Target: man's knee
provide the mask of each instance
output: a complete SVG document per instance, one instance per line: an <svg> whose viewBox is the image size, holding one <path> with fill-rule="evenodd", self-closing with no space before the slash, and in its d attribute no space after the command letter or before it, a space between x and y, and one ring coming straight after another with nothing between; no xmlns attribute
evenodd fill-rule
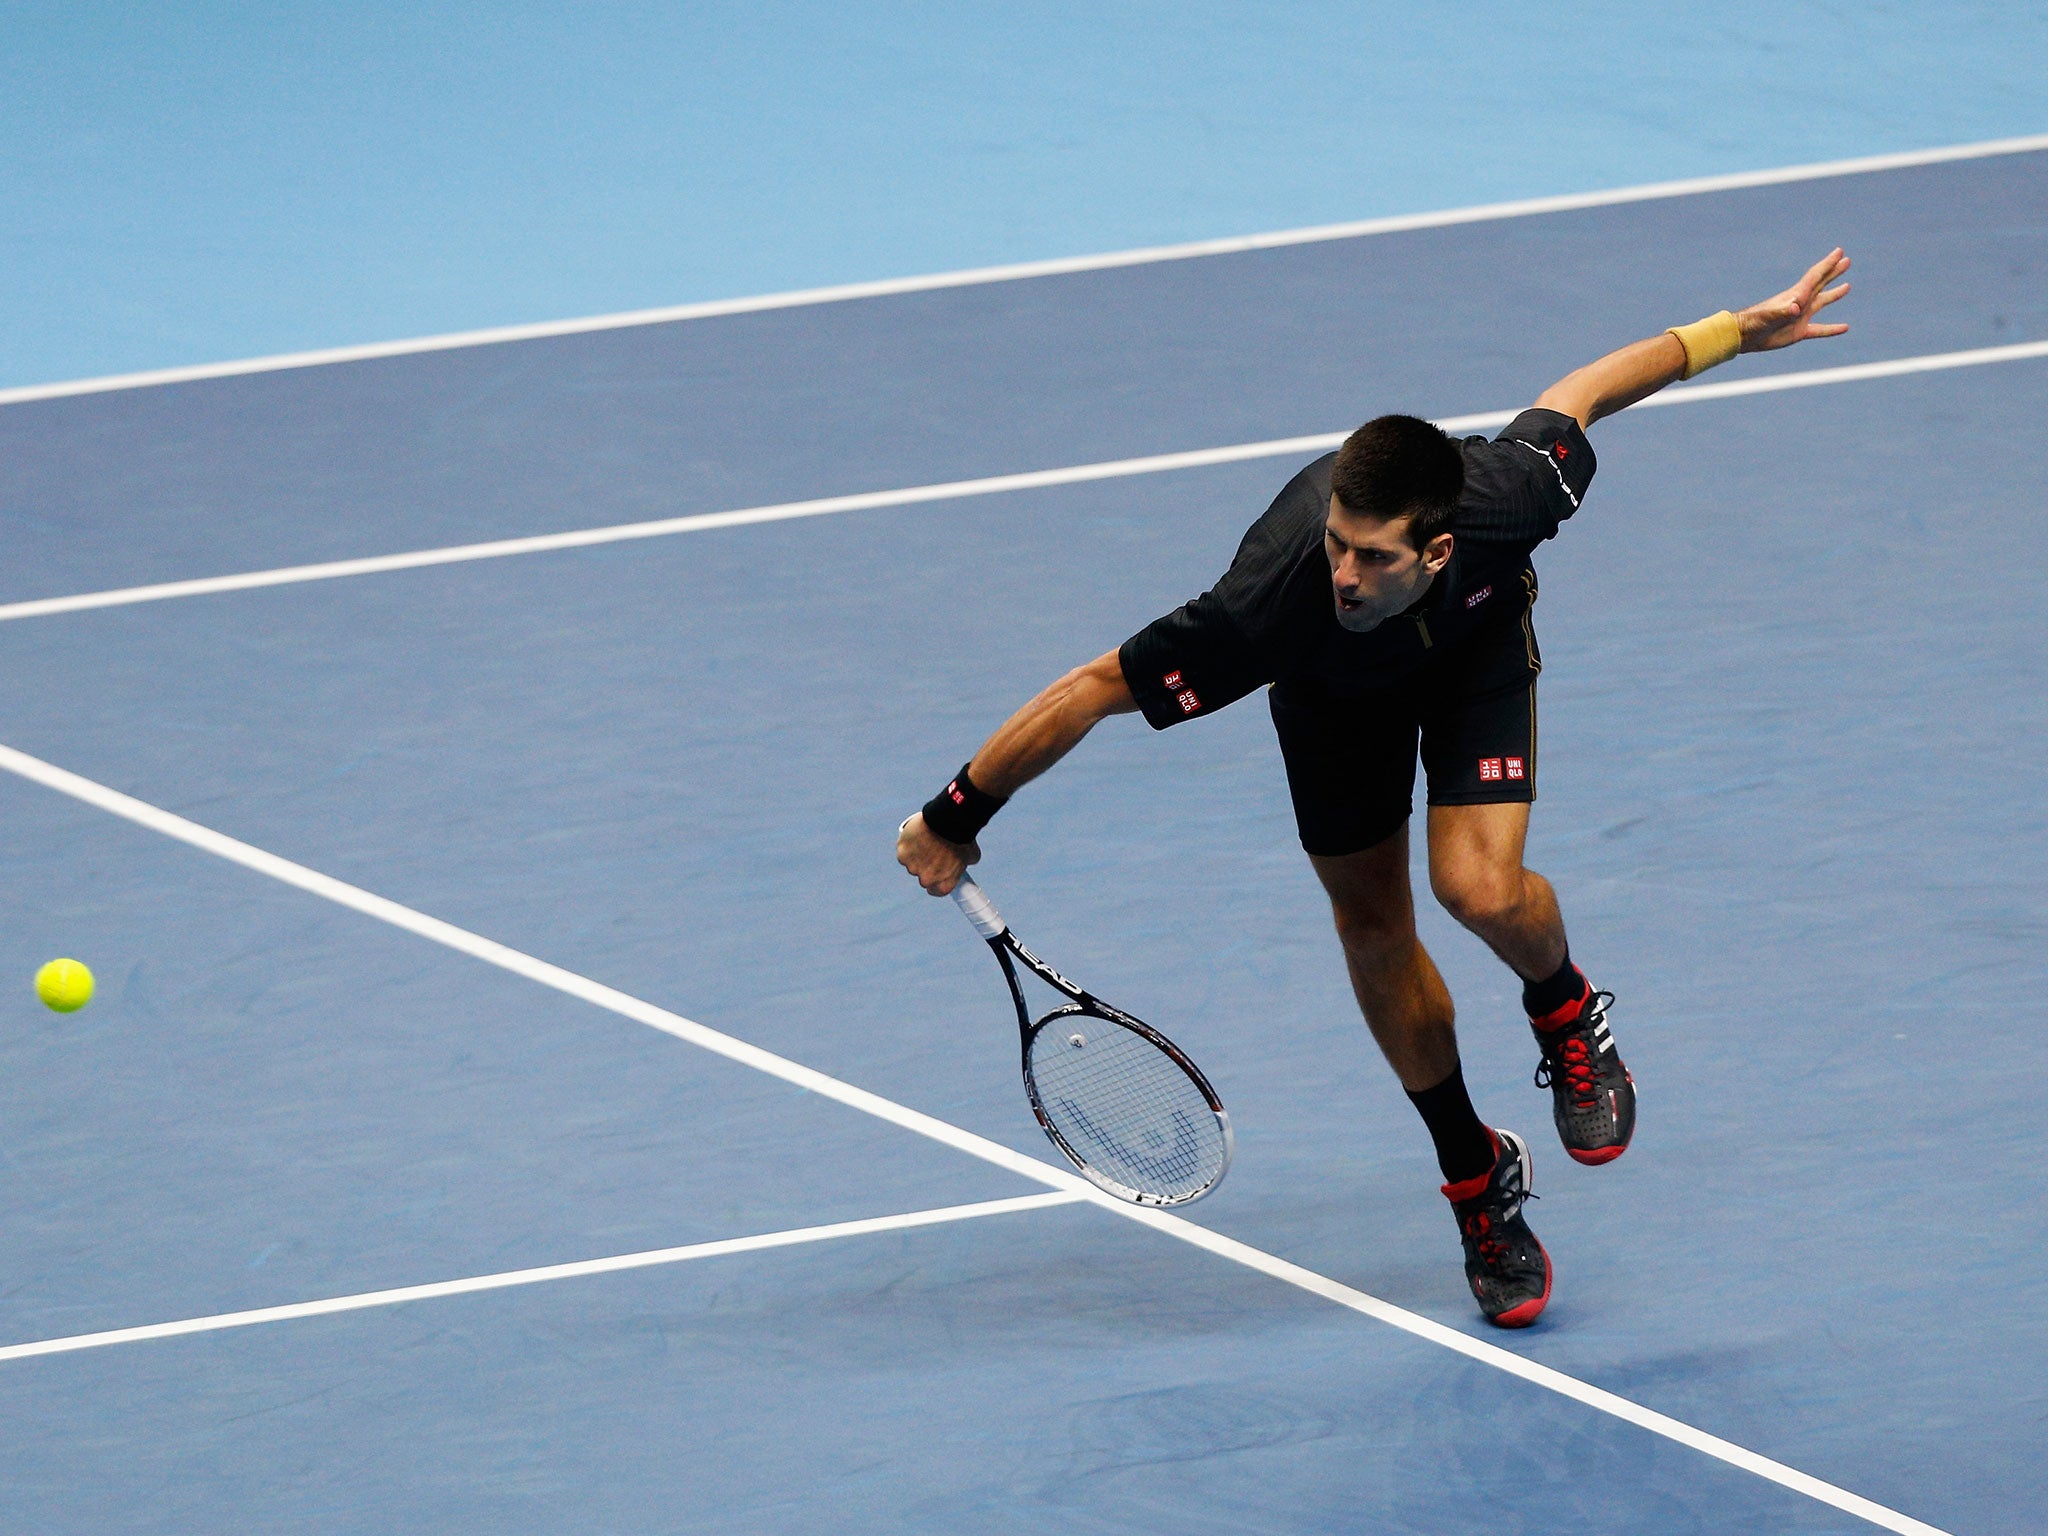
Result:
<svg viewBox="0 0 2048 1536"><path fill-rule="evenodd" d="M1462 861L1432 870L1431 887L1438 901L1462 926L1480 932L1513 916L1522 902L1526 877L1518 862L1512 866L1475 860Z"/></svg>
<svg viewBox="0 0 2048 1536"><path fill-rule="evenodd" d="M1405 902L1377 902L1359 899L1333 901L1333 915L1339 940L1347 953L1366 961L1404 950L1415 942L1415 932L1411 905Z"/></svg>
<svg viewBox="0 0 2048 1536"><path fill-rule="evenodd" d="M1347 953L1366 961L1414 943L1413 897L1408 884L1407 842L1404 829L1382 843L1352 855L1333 857L1310 855L1311 861L1330 899L1337 933Z"/></svg>

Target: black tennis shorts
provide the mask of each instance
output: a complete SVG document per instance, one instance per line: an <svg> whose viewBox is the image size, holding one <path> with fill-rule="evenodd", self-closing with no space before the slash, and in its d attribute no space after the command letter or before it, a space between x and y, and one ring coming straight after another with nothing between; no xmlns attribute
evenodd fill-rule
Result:
<svg viewBox="0 0 2048 1536"><path fill-rule="evenodd" d="M1490 625L1401 685L1344 699L1278 684L1269 692L1269 703L1282 750L1302 846L1310 854L1335 857L1368 849L1396 832L1411 814L1418 743L1431 805L1533 802L1537 762L1536 679L1542 664L1526 609L1507 623Z"/></svg>

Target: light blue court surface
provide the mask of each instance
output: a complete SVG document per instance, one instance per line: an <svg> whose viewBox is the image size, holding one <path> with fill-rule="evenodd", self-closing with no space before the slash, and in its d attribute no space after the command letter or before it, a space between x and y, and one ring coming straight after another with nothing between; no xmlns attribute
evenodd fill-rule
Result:
<svg viewBox="0 0 2048 1536"><path fill-rule="evenodd" d="M1706 8L1599 1L1536 9L1499 0L1419 6L1332 0L1255 7L1209 0L953 5L816 2L571 5L522 0L470 6L369 0L262 7L199 0L173 7L17 0L0 17L0 387L1147 245L2047 132L2048 14L2037 5L1731 0Z"/></svg>
<svg viewBox="0 0 2048 1536"><path fill-rule="evenodd" d="M1957 1536L2036 1529L2044 1368L2034 1116L2048 1082L2041 1012L2048 834L2038 795L2048 558L2028 519L2045 471L2046 357L1647 409L1599 426L1596 490L1541 561L1544 749L1532 861L1554 879L1644 1093L1638 1144L1610 1169L1579 1169L1554 1149L1507 973L1432 915L1482 1112L1530 1133L1558 1292L1539 1328L1489 1342ZM949 906L924 900L889 860L891 830L1018 699L1211 580L1300 456L0 623L0 743L1037 1157L995 969ZM0 1362L0 1480L17 1530L1331 1531L1872 1531L1871 1520L1086 1204L225 1331ZM1728 380L2044 340L2045 153L1233 256L5 407L0 423L11 553L2 601L1340 429L1379 409L1507 410L1607 345L1775 287L1837 240L1857 258L1852 335L1717 374ZM1041 1184L6 774L1 976L72 951L99 970L103 997L61 1021L17 991L0 1049L0 1346L1033 1193ZM1355 1018L1257 701L1165 736L1114 721L988 833L987 883L1035 947L1184 1040L1219 1084L1240 1127L1239 1161L1201 1225L1477 1338L1426 1142Z"/></svg>

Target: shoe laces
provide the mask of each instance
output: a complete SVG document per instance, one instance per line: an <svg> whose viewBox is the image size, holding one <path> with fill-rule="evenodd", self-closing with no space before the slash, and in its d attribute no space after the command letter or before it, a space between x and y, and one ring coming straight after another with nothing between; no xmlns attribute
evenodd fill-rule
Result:
<svg viewBox="0 0 2048 1536"><path fill-rule="evenodd" d="M1591 1029L1604 1014L1612 995L1604 992L1590 995L1575 1022L1556 1031L1554 1038L1541 1040L1542 1056L1533 1078L1537 1087L1550 1087L1554 1082L1563 1081L1574 1108L1589 1110L1595 1107L1598 1073L1590 1045Z"/></svg>
<svg viewBox="0 0 2048 1536"><path fill-rule="evenodd" d="M1518 1194L1510 1196L1504 1193L1497 1196L1491 1191L1474 1210L1461 1219L1461 1230L1472 1240L1476 1254L1490 1270L1498 1270L1511 1253L1508 1242L1500 1236L1495 1214L1498 1209L1503 1220L1517 1214L1523 1202L1539 1198L1534 1192L1524 1189Z"/></svg>
<svg viewBox="0 0 2048 1536"><path fill-rule="evenodd" d="M1481 1209L1464 1223L1467 1236L1473 1240L1475 1252L1489 1268L1497 1268L1507 1255L1508 1245L1497 1236L1489 1211Z"/></svg>

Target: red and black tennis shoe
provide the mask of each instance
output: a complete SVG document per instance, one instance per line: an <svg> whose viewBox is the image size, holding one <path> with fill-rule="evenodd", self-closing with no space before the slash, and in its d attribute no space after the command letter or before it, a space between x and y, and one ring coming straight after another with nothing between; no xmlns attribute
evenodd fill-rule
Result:
<svg viewBox="0 0 2048 1536"><path fill-rule="evenodd" d="M1533 1197L1528 1188L1530 1159L1526 1142L1509 1130L1491 1131L1496 1151L1495 1165L1488 1173L1442 1187L1443 1194L1451 1201L1463 1243L1467 1279L1485 1318L1499 1327L1514 1328L1529 1326L1547 1305L1553 1276L1548 1255L1521 1215L1524 1200Z"/></svg>
<svg viewBox="0 0 2048 1536"><path fill-rule="evenodd" d="M1616 1049L1607 1022L1607 1010L1614 1000L1612 993L1593 991L1589 986L1580 999L1530 1023L1542 1053L1533 1081L1552 1091L1554 1120L1566 1152L1581 1164L1598 1165L1613 1161L1627 1149L1635 1127L1636 1105L1634 1084Z"/></svg>

